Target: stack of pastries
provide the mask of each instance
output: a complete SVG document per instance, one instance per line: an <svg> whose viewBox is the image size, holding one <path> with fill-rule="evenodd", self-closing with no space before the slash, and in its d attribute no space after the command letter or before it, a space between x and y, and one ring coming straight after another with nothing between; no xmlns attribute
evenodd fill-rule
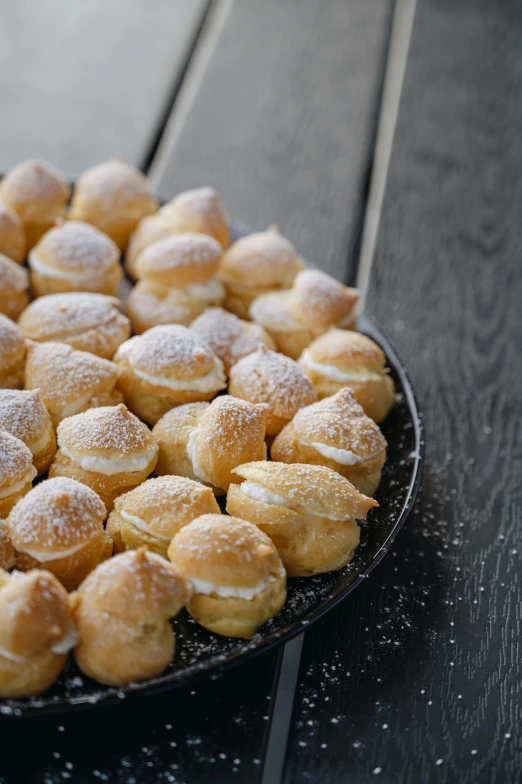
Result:
<svg viewBox="0 0 522 784"><path fill-rule="evenodd" d="M247 638L279 612L286 600L287 577L305 577L343 568L353 559L360 537L359 523L378 503L374 498L385 462L387 443L379 427L393 405L395 392L382 349L356 330L359 293L317 270L307 269L295 248L275 227L233 241L227 215L215 190L206 186L182 193L160 208L146 177L132 166L116 158L85 171L72 190L64 175L43 161L30 160L9 171L0 183L0 698L38 695L55 682L71 651L83 674L115 687L159 675L173 659L176 641L170 620L184 607L196 622L215 634ZM121 285L123 269L136 284L124 302Z"/></svg>

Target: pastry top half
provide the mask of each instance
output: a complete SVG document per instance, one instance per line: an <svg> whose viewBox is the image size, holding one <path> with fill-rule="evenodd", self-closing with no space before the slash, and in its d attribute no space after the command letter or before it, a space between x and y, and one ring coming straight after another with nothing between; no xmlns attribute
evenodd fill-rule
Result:
<svg viewBox="0 0 522 784"><path fill-rule="evenodd" d="M191 591L190 585L166 559L143 548L139 548L115 556L99 564L88 576L80 586L77 597L80 603L82 615L89 615L92 621L98 618L101 625L109 620L135 623L144 626L149 623L153 625L176 615L190 597Z"/></svg>
<svg viewBox="0 0 522 784"><path fill-rule="evenodd" d="M192 331L182 325L159 325L148 330L143 334L132 338L120 346L114 358L116 363L122 367L128 367L141 379L152 386L175 390L218 391L226 386L223 364L211 348Z"/></svg>
<svg viewBox="0 0 522 784"><path fill-rule="evenodd" d="M286 290L267 293L257 297L250 306L249 314L253 321L270 331L283 333L310 332L312 338L322 331L319 327L314 333L313 326L300 319L292 307L292 290Z"/></svg>
<svg viewBox="0 0 522 784"><path fill-rule="evenodd" d="M224 254L220 267L220 277L228 285L236 290L251 291L266 291L290 288L297 273L303 269L304 265L293 245L287 240L274 228L271 228L266 231L248 235L234 242Z"/></svg>
<svg viewBox="0 0 522 784"><path fill-rule="evenodd" d="M19 327L7 317L0 313L0 370L7 368L24 359L26 352L26 346L24 337Z"/></svg>
<svg viewBox="0 0 522 784"><path fill-rule="evenodd" d="M260 347L257 351L241 359L230 371L230 394L249 400L267 403L271 414L285 418L291 417L300 408L317 401L317 395L311 383L306 375L295 361L281 354Z"/></svg>
<svg viewBox="0 0 522 784"><path fill-rule="evenodd" d="M360 493L349 481L333 470L322 466L298 464L289 464L273 462L253 462L239 466L233 472L246 481L240 485L240 491L254 500L291 510L305 516L316 516L338 521L364 519L371 508L379 505L376 501Z"/></svg>
<svg viewBox="0 0 522 784"><path fill-rule="evenodd" d="M99 536L106 513L105 505L97 494L87 486L73 479L62 477L55 477L40 483L18 502L11 511L7 520L7 525L12 542L17 551L31 556L41 563L70 556L82 549L94 536Z"/></svg>
<svg viewBox="0 0 522 784"><path fill-rule="evenodd" d="M0 519L0 570L9 570L14 566L16 558L15 551L9 536L9 533L6 525L5 520ZM0 586L1 584L1 575L0 577Z"/></svg>
<svg viewBox="0 0 522 784"><path fill-rule="evenodd" d="M124 495L118 497L115 501L115 511L125 521L153 536L170 540L179 529L201 515L208 513L221 513L212 491L209 487L185 477L177 476L163 476L150 479Z"/></svg>
<svg viewBox="0 0 522 784"><path fill-rule="evenodd" d="M23 223L17 212L5 204L0 203L0 254L5 255L18 263L22 263L25 257L25 252L26 244L24 232Z"/></svg>
<svg viewBox="0 0 522 784"><path fill-rule="evenodd" d="M48 163L38 160L29 160L11 169L0 183L0 201L14 209L24 221L41 219L46 217L56 215L63 211L70 195L70 187L61 173Z"/></svg>
<svg viewBox="0 0 522 784"><path fill-rule="evenodd" d="M85 470L98 472L107 475L144 470L157 454L157 444L150 430L122 404L95 408L63 420L58 427L57 433L59 446L63 455Z"/></svg>
<svg viewBox="0 0 522 784"><path fill-rule="evenodd" d="M24 292L28 289L29 283L28 272L16 262L4 255L0 254L0 292L3 297L11 295L16 295Z"/></svg>
<svg viewBox="0 0 522 784"><path fill-rule="evenodd" d="M52 424L48 413L42 401L38 390L22 390L0 389L0 428L23 441L30 449L34 455L47 447L51 436Z"/></svg>
<svg viewBox="0 0 522 784"><path fill-rule="evenodd" d="M78 221L68 221L54 227L43 236L29 254L29 264L32 270L50 276L56 276L73 280L88 280L102 278L106 275L120 269L119 264L120 253L118 248L111 238L90 224Z"/></svg>
<svg viewBox="0 0 522 784"><path fill-rule="evenodd" d="M190 326L193 331L211 347L223 362L227 372L237 361L253 352L262 345L269 349L275 350L273 342L268 334L260 325L245 321L222 308L217 307L208 309L194 320Z"/></svg>
<svg viewBox="0 0 522 784"><path fill-rule="evenodd" d="M168 554L174 565L192 582L195 592L208 592L209 584L219 596L219 589L240 589L235 592L229 590L228 595L242 597L241 589L247 592L243 598L247 598L249 591L255 592L285 575L278 553L268 536L253 524L231 516L206 514L198 518L180 530L171 543Z"/></svg>
<svg viewBox="0 0 522 784"><path fill-rule="evenodd" d="M27 446L18 438L0 429L0 499L5 497L15 492L29 482L35 477L37 472L32 463L33 457L31 452Z"/></svg>
<svg viewBox="0 0 522 784"><path fill-rule="evenodd" d="M383 351L373 340L357 332L338 329L332 329L316 339L303 353L299 361L303 368L317 372L335 381L343 382L372 380L387 372L385 367L386 359Z"/></svg>
<svg viewBox="0 0 522 784"><path fill-rule="evenodd" d="M174 234L151 244L142 252L137 260L136 267L138 277L153 281L166 286L177 288L184 288L192 285L205 283L215 276L217 272L222 253L222 249L218 242L211 237L202 234L190 233L185 234Z"/></svg>
<svg viewBox="0 0 522 784"><path fill-rule="evenodd" d="M308 269L299 273L294 280L290 302L292 310L298 319L314 326L325 328L336 325L341 327L353 321L356 306L359 300L360 294L358 290L344 285L328 274L318 270Z"/></svg>
<svg viewBox="0 0 522 784"><path fill-rule="evenodd" d="M217 192L214 188L207 186L185 191L179 194L160 209L158 214L167 221L171 232L179 233L199 233L211 236L224 248L228 247L230 240L230 235L227 216Z"/></svg>
<svg viewBox="0 0 522 784"><path fill-rule="evenodd" d="M78 637L71 617L67 592L51 572L36 569L24 574L20 572L1 581L0 586L0 654L13 661L30 664L32 659L50 651L58 655L67 653L76 644Z"/></svg>

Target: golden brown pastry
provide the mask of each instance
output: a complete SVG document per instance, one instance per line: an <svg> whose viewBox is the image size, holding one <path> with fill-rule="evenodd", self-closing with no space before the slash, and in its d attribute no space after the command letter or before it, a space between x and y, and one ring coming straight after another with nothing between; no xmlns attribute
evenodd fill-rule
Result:
<svg viewBox="0 0 522 784"><path fill-rule="evenodd" d="M19 439L4 431L0 430L0 518L6 518L15 504L32 488L32 480L36 477L37 472L32 463L32 454L25 444Z"/></svg>
<svg viewBox="0 0 522 784"><path fill-rule="evenodd" d="M200 233L213 237L224 248L228 247L230 240L228 220L216 191L210 187L200 187L180 194L162 207L156 214L143 218L138 225L130 240L125 259L126 272L135 280L137 276L136 263L142 251L151 244L172 234Z"/></svg>
<svg viewBox="0 0 522 784"><path fill-rule="evenodd" d="M303 263L292 244L280 235L276 227L270 227L267 231L250 234L234 242L223 256L220 267L220 278L225 284L227 296L223 306L245 320L249 317L249 308L253 300L259 295L290 288L297 273L303 269Z"/></svg>
<svg viewBox="0 0 522 784"><path fill-rule="evenodd" d="M271 350L275 350L275 345L266 331L258 325L243 320L222 308L217 307L208 309L191 323L190 328L211 347L223 363L227 374L232 366L242 358L253 352L262 345Z"/></svg>
<svg viewBox="0 0 522 784"><path fill-rule="evenodd" d="M0 429L9 433L24 442L31 452L33 464L39 474L44 473L49 467L57 449L55 433L48 413L42 401L38 390L27 391L0 389Z"/></svg>
<svg viewBox="0 0 522 784"><path fill-rule="evenodd" d="M4 519L0 519L0 570L9 570L14 566L16 558L15 557L15 551L9 536L9 533Z"/></svg>
<svg viewBox="0 0 522 784"><path fill-rule="evenodd" d="M5 204L0 203L0 253L20 264L25 260L25 238L22 220L14 210Z"/></svg>
<svg viewBox="0 0 522 784"><path fill-rule="evenodd" d="M268 535L277 548L289 576L306 576L340 569L352 560L354 552L359 543L360 534L356 519L364 519L371 508L379 505L374 500L359 493L348 480L326 467L314 465L288 464L273 462L246 463L234 470L245 481L239 485L231 485L227 499L227 511L253 523Z"/></svg>
<svg viewBox="0 0 522 784"><path fill-rule="evenodd" d="M147 679L160 674L168 665L174 656L175 638L169 619L177 614L189 598L191 591L189 583L161 556L141 548L118 555L102 564L87 578L76 593L71 596L71 604L79 635L79 641L74 651L77 664L85 674L106 685L122 685Z"/></svg>
<svg viewBox="0 0 522 784"><path fill-rule="evenodd" d="M52 342L37 343L27 340L26 389L37 389L55 428L62 419L90 409L104 406L117 405L123 402L123 395L115 386L118 375L117 366L112 362L85 351L74 350L68 344Z"/></svg>
<svg viewBox="0 0 522 784"><path fill-rule="evenodd" d="M170 411L154 426L153 433L159 445L159 455L156 470L158 474L173 474L189 477L209 485L218 496L227 491L230 483L239 481L232 472L235 467L245 462L266 459L265 435L267 406L253 404L228 395L217 397L211 404L189 404Z"/></svg>
<svg viewBox="0 0 522 784"><path fill-rule="evenodd" d="M119 370L118 388L123 392L127 404L134 413L150 424L154 424L170 409L183 403L210 400L227 385L222 363L209 346L190 330L180 325L163 325L152 328L140 336L135 336L120 346L114 358Z"/></svg>
<svg viewBox="0 0 522 784"><path fill-rule="evenodd" d="M297 275L290 291L264 295L255 300L250 307L250 315L253 320L265 328L276 344L278 350L294 359L298 359L302 351L317 337L333 326L337 326L347 329L354 329L357 321L357 312L356 308L360 295L358 290L345 286L327 274L318 270L306 269Z"/></svg>
<svg viewBox="0 0 522 784"><path fill-rule="evenodd" d="M26 345L24 337L18 326L12 321L2 314L0 314L0 388L22 389L24 385L26 350Z"/></svg>
<svg viewBox="0 0 522 784"><path fill-rule="evenodd" d="M76 184L70 208L70 219L90 223L109 236L122 251L126 248L130 235L144 216L157 212L158 204L151 191L149 182L143 174L133 166L119 159L112 160L92 166L81 175Z"/></svg>
<svg viewBox="0 0 522 784"><path fill-rule="evenodd" d="M119 310L119 302L116 298L94 293L68 293L47 295L32 302L20 316L18 323L25 337L38 342L50 341L67 343L74 349L88 351L103 358L111 359L119 345L130 336L130 322Z"/></svg>
<svg viewBox="0 0 522 784"><path fill-rule="evenodd" d="M343 387L350 387L358 403L362 406L366 414L377 422L384 420L393 406L395 394L395 387L386 364L386 358L381 348L369 338L359 333L334 329L315 340L301 356L299 363L314 385L320 398L330 396Z"/></svg>
<svg viewBox="0 0 522 784"><path fill-rule="evenodd" d="M37 160L29 160L10 170L0 183L0 202L14 210L22 220L23 224L27 250L33 247L44 233L52 227L57 219L65 215L66 207L70 194L70 187L63 175L56 168L45 162Z"/></svg>
<svg viewBox="0 0 522 784"><path fill-rule="evenodd" d="M251 638L259 627L280 611L286 599L286 574L276 549L268 537L256 526L237 518L208 514L200 517L181 529L172 541L168 551L168 555L176 570L192 583L193 593L187 605L187 609L197 622L211 631L225 636Z"/></svg>
<svg viewBox="0 0 522 784"><path fill-rule="evenodd" d="M115 498L142 483L155 468L158 448L153 436L147 427L128 411L124 404L116 406L95 408L63 420L58 427L58 451L50 468L49 477L60 476L73 478L89 486L101 497L108 511L112 511Z"/></svg>
<svg viewBox="0 0 522 784"><path fill-rule="evenodd" d="M57 678L65 663L68 651L76 645L77 633L72 619L67 592L49 571L34 570L26 574L0 575L0 698L15 698L38 695L45 691Z"/></svg>
<svg viewBox="0 0 522 784"><path fill-rule="evenodd" d="M113 539L115 552L136 549L141 546L166 557L169 544L173 537L182 527L201 515L208 513L221 513L212 490L199 482L180 476L163 476L148 480L133 490L117 498L107 523L107 530Z"/></svg>
<svg viewBox="0 0 522 784"><path fill-rule="evenodd" d="M115 295L123 273L119 262L120 256L119 249L109 237L90 224L77 221L63 222L46 233L29 253L29 261L32 293L36 297L61 292L82 291L95 292L108 295Z"/></svg>
<svg viewBox="0 0 522 784"><path fill-rule="evenodd" d="M381 470L385 462L387 442L376 423L366 415L349 388L343 388L333 396L301 409L275 439L271 448L271 457L276 462L322 465L336 471L347 479L363 494L372 497L381 479Z"/></svg>
<svg viewBox="0 0 522 784"><path fill-rule="evenodd" d="M223 285L216 277L222 250L218 242L210 237L200 234L171 235L147 247L139 256L136 265L139 281L128 296L127 309L134 332L139 334L156 325L178 323L186 326L209 306L221 303L225 295Z"/></svg>
<svg viewBox="0 0 522 784"><path fill-rule="evenodd" d="M297 363L285 356L266 349L262 345L258 350L243 358L230 369L228 393L253 403L264 403L268 405L267 430L268 435L276 435L290 421L299 409L317 401L317 395L310 381Z"/></svg>
<svg viewBox="0 0 522 784"><path fill-rule="evenodd" d="M54 574L68 591L75 589L97 564L112 555L112 540L103 527L106 511L104 504L98 495L86 485L66 477L56 477L42 482L33 488L11 511L6 522L9 534L16 553L16 569L24 572L36 568L43 568Z"/></svg>
<svg viewBox="0 0 522 784"><path fill-rule="evenodd" d="M28 293L29 283L28 272L18 264L6 256L0 254L0 313L11 319L16 320L20 314L29 303L29 297Z"/></svg>

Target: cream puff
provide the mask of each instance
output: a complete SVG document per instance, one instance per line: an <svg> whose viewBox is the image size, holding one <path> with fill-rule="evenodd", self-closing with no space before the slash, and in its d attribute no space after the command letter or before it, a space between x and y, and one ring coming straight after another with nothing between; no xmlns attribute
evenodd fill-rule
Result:
<svg viewBox="0 0 522 784"><path fill-rule="evenodd" d="M4 255L16 262L20 264L25 260L25 238L22 220L14 210L5 204L0 203L0 254Z"/></svg>
<svg viewBox="0 0 522 784"><path fill-rule="evenodd" d="M10 539L8 530L4 519L0 519L0 570L9 570L15 565L16 556L14 548Z"/></svg>
<svg viewBox="0 0 522 784"><path fill-rule="evenodd" d="M171 408L187 402L210 400L227 385L223 364L210 347L189 329L180 325L163 325L152 328L142 335L133 337L120 346L114 358L119 373L118 386L123 393L128 406L138 417L153 425Z"/></svg>
<svg viewBox="0 0 522 784"><path fill-rule="evenodd" d="M19 439L6 432L0 430L0 518L6 518L16 503L31 490L33 480L38 473L32 463L32 454L26 445Z"/></svg>
<svg viewBox="0 0 522 784"><path fill-rule="evenodd" d="M30 252L28 257L32 292L35 297L61 292L86 291L115 296L123 273L119 262L120 254L118 247L109 237L90 224L77 221L64 222L47 232Z"/></svg>
<svg viewBox="0 0 522 784"><path fill-rule="evenodd" d="M29 283L28 272L18 264L6 256L0 254L0 313L11 319L16 320L20 314L29 303L29 297L28 293Z"/></svg>
<svg viewBox="0 0 522 784"><path fill-rule="evenodd" d="M271 457L275 462L323 465L337 472L346 478L363 494L372 497L381 479L381 471L385 461L387 443L376 423L366 415L349 388L343 388L333 396L301 409L275 439L271 448Z"/></svg>
<svg viewBox="0 0 522 784"><path fill-rule="evenodd" d="M74 652L77 664L83 673L104 684L116 686L148 679L161 674L174 657L175 637L169 619L175 616L189 599L191 588L187 580L182 577L168 561L155 553L140 548L116 556L97 567L70 598L73 615L78 630L79 640Z"/></svg>
<svg viewBox="0 0 522 784"><path fill-rule="evenodd" d="M11 576L6 574L0 575L0 698L16 698L39 695L43 692L56 680L66 661L68 652L76 645L77 634L72 617L67 592L53 575L47 571L34 570L26 574L17 573Z"/></svg>
<svg viewBox="0 0 522 784"><path fill-rule="evenodd" d="M130 336L130 322L119 310L119 301L115 298L95 293L71 292L72 293L52 294L38 298L29 305L19 318L18 323L25 337L37 342L53 341L66 343L75 349L87 351L107 359L111 359L119 345Z"/></svg>
<svg viewBox="0 0 522 784"><path fill-rule="evenodd" d="M327 274L318 270L307 269L297 274L290 291L261 296L251 304L250 313L252 320L264 327L271 336L279 350L294 359L298 358L303 350L317 337L333 326L337 326L346 329L354 329L357 321L357 305L360 294L358 290L345 286Z"/></svg>
<svg viewBox="0 0 522 784"><path fill-rule="evenodd" d="M23 334L17 325L3 314L0 314L0 389L6 388L11 389L22 389L24 385L26 354L26 343Z"/></svg>
<svg viewBox="0 0 522 784"><path fill-rule="evenodd" d="M356 520L365 518L371 508L379 505L374 500L363 495L347 480L331 469L316 465L287 464L275 462L259 462L241 465L234 472L245 481L239 485L231 485L227 499L227 511L253 523L269 536L276 547L289 576L307 576L340 569L351 561L360 539L360 532Z"/></svg>
<svg viewBox="0 0 522 784"><path fill-rule="evenodd" d="M258 350L243 358L230 369L228 390L231 395L255 403L264 403L268 405L268 410L266 431L270 435L276 435L293 417L299 409L317 401L317 395L310 381L298 364L286 356L269 350L261 346Z"/></svg>
<svg viewBox="0 0 522 784"><path fill-rule="evenodd" d="M39 474L44 473L49 467L57 450L56 439L52 423L47 410L42 401L38 390L23 391L19 390L0 389L0 429L9 433L24 442L31 452L33 464Z"/></svg>
<svg viewBox="0 0 522 784"><path fill-rule="evenodd" d="M203 514L212 513L220 514L220 510L212 490L199 482L180 476L162 476L148 480L133 490L117 498L107 523L107 531L113 539L115 552L135 549L142 546L165 557L171 540L182 527Z"/></svg>
<svg viewBox="0 0 522 784"><path fill-rule="evenodd" d="M63 175L56 168L45 162L37 160L29 160L11 169L0 183L0 202L14 210L22 219L27 250L33 247L44 233L50 229L58 218L65 216L66 206L70 196L70 187Z"/></svg>
<svg viewBox="0 0 522 784"><path fill-rule="evenodd" d="M115 405L123 403L123 394L115 387L118 376L118 368L113 362L99 357L89 352L74 350L70 345L55 342L37 343L27 340L27 356L25 378L26 389L38 389L41 400L48 412L55 428L64 419L92 408Z"/></svg>
<svg viewBox="0 0 522 784"><path fill-rule="evenodd" d="M230 235L227 216L216 191L210 187L200 187L180 194L162 207L156 214L142 219L138 225L130 240L125 259L126 272L135 280L137 276L136 263L142 251L151 244L172 234L183 234L190 233L203 234L212 237L224 248L229 247Z"/></svg>
<svg viewBox="0 0 522 784"><path fill-rule="evenodd" d="M343 387L349 387L358 403L362 406L366 414L377 422L384 420L394 404L395 388L393 380L389 375L384 352L375 342L360 333L334 329L315 340L301 356L299 363L314 385L319 397L323 398L334 394Z"/></svg>
<svg viewBox="0 0 522 784"><path fill-rule="evenodd" d="M254 351L262 345L271 350L275 350L275 345L266 331L258 325L243 320L222 308L217 307L208 309L191 323L190 328L211 347L223 363L227 374L232 366L241 359Z"/></svg>
<svg viewBox="0 0 522 784"><path fill-rule="evenodd" d="M58 427L57 434L59 447L49 471L49 477L62 476L78 480L94 490L101 497L108 511L112 511L115 498L142 483L152 472L156 465L158 448L152 432L121 404L117 406L95 408L63 420Z"/></svg>
<svg viewBox="0 0 522 784"><path fill-rule="evenodd" d="M62 476L47 480L34 487L11 511L6 522L10 538L16 553L16 569L24 572L36 568L43 568L54 574L68 591L75 589L97 564L112 555L112 540L103 527L106 510L101 498L91 489L78 481Z"/></svg>
<svg viewBox="0 0 522 784"><path fill-rule="evenodd" d="M173 539L168 550L168 556L177 571L190 581L194 592L186 606L193 618L204 627L220 635L248 638L252 637L257 629L280 611L286 601L286 574L276 549L269 538L256 526L237 518L208 514L200 517L181 529Z"/></svg>
<svg viewBox="0 0 522 784"><path fill-rule="evenodd" d="M128 296L127 309L134 332L139 334L156 325L178 323L186 326L209 306L220 304L225 296L223 285L216 277L222 250L218 242L210 237L200 234L171 235L147 247L139 256L136 266L139 281Z"/></svg>
<svg viewBox="0 0 522 784"><path fill-rule="evenodd" d="M232 470L242 463L254 460L265 460L267 455L265 437L267 406L253 404L228 395L217 397L211 404L188 404L168 412L153 428L153 433L158 443L159 453L156 470L158 474L173 474L190 477L208 485L219 495L227 492L230 483L239 481Z"/></svg>
<svg viewBox="0 0 522 784"><path fill-rule="evenodd" d="M296 250L290 242L280 235L276 227L272 227L265 231L251 234L239 239L224 253L220 266L220 278L225 283L226 295L224 307L242 318L248 319L250 305L258 295L290 288L298 272L303 269L304 265Z"/></svg>
<svg viewBox="0 0 522 784"><path fill-rule="evenodd" d="M119 159L112 160L93 166L83 173L77 181L72 199L69 216L71 220L87 222L95 226L110 237L122 251L126 248L130 236L142 218L157 211L158 203L152 193L148 179L135 167Z"/></svg>

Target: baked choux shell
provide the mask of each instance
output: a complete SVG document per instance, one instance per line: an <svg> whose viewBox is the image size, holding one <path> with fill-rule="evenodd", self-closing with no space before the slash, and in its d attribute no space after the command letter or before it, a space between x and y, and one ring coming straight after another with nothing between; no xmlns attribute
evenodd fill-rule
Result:
<svg viewBox="0 0 522 784"><path fill-rule="evenodd" d="M161 325L177 324L187 326L199 315L203 312L208 304L206 300L190 295L185 290L164 288L161 292L157 291L157 286L152 286L147 279L142 279L134 286L129 295L126 306L126 311L131 323L133 332L139 336L151 328Z"/></svg>
<svg viewBox="0 0 522 784"><path fill-rule="evenodd" d="M14 390L0 389L0 429L10 433L24 442L29 448L33 456L33 463L39 475L49 468L57 448L55 434L49 414L42 401L39 390Z"/></svg>
<svg viewBox="0 0 522 784"><path fill-rule="evenodd" d="M190 435L197 426L199 420L210 404L206 402L194 402L171 409L161 418L153 428L152 432L158 444L158 459L155 471L159 475L177 475L197 480L193 470L192 463L187 453L187 445Z"/></svg>
<svg viewBox="0 0 522 784"><path fill-rule="evenodd" d="M26 352L26 343L21 331L17 325L7 317L0 313L0 389L5 388L22 389L24 385L25 364Z"/></svg>
<svg viewBox="0 0 522 784"><path fill-rule="evenodd" d="M292 311L299 320L310 325L323 328L336 325L342 325L353 317L353 313L360 297L360 292L356 289L347 287L326 273L316 269L307 269L298 273L293 283L290 304Z"/></svg>
<svg viewBox="0 0 522 784"><path fill-rule="evenodd" d="M14 548L10 539L8 530L4 520L0 519L0 570L9 570L15 565L15 553ZM1 586L1 580L0 582L0 588Z"/></svg>
<svg viewBox="0 0 522 784"><path fill-rule="evenodd" d="M233 291L238 290L255 295L268 291L290 288L296 275L304 266L293 245L280 234L274 226L265 231L250 234L235 241L224 254L220 266L220 277Z"/></svg>
<svg viewBox="0 0 522 784"><path fill-rule="evenodd" d="M26 244L22 220L14 210L5 204L0 203L0 253L20 264L24 261Z"/></svg>
<svg viewBox="0 0 522 784"><path fill-rule="evenodd" d="M167 237L172 233L167 216L162 216L160 211L154 214L149 215L141 219L130 238L126 252L124 265L127 273L133 280L137 280L137 273L136 266L137 260L145 248L157 241Z"/></svg>
<svg viewBox="0 0 522 784"><path fill-rule="evenodd" d="M29 288L29 280L27 271L17 263L6 256L0 254L0 313L9 318L15 320L29 303L28 286Z"/></svg>
<svg viewBox="0 0 522 784"><path fill-rule="evenodd" d="M160 208L159 215L168 222L171 231L182 234L187 233L200 233L214 238L223 248L227 248L230 242L230 233L228 223L228 219L217 192L214 188L207 186L196 188L179 193L176 197Z"/></svg>
<svg viewBox="0 0 522 784"><path fill-rule="evenodd" d="M223 363L227 373L234 364L263 345L268 349L275 350L275 345L271 337L262 326L241 319L221 307L207 309L190 324L190 328L211 347Z"/></svg>
<svg viewBox="0 0 522 784"><path fill-rule="evenodd" d="M317 336L323 332L325 328L305 324L298 320L292 311L290 305L292 294L291 290L265 294L254 299L249 309L249 314L253 321L263 327L270 335L276 346L278 351L293 359L297 360L303 351Z"/></svg>
<svg viewBox="0 0 522 784"><path fill-rule="evenodd" d="M146 247L137 259L136 268L138 278L145 278L166 287L183 288L196 284L205 283L216 275L222 254L222 249L219 243L211 237L201 234L173 234Z"/></svg>
<svg viewBox="0 0 522 784"><path fill-rule="evenodd" d="M32 479L37 474L32 462L32 454L26 445L19 439L4 431L0 430L0 493L8 492L0 498L0 518L5 518L19 499L31 489ZM9 492L9 489L19 484L27 476L31 476L20 489Z"/></svg>

